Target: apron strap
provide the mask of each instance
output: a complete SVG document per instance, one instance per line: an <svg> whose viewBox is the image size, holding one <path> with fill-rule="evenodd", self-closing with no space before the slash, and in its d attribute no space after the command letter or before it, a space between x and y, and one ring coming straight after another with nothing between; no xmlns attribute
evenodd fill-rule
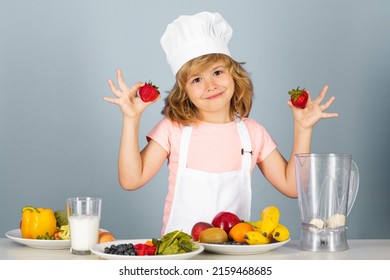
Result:
<svg viewBox="0 0 390 280"><path fill-rule="evenodd" d="M192 126L186 125L183 129L180 142L179 161L178 171L181 169L185 169L186 167L188 153L189 147L190 138L192 130Z"/></svg>
<svg viewBox="0 0 390 280"><path fill-rule="evenodd" d="M250 171L252 159L252 153L253 155L251 141L248 130L245 124L242 120L238 120L237 122L238 130L240 135L242 146L241 152L242 158L242 170L246 171Z"/></svg>

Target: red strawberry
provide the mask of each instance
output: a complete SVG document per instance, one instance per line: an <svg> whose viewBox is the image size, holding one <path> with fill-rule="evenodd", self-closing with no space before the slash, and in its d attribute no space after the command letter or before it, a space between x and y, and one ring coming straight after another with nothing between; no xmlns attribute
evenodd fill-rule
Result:
<svg viewBox="0 0 390 280"><path fill-rule="evenodd" d="M302 109L304 109L306 106L308 99L308 94L306 90L304 89L299 89L299 87L296 88L298 89L293 89L287 93L290 95L291 95L291 101L293 105Z"/></svg>
<svg viewBox="0 0 390 280"><path fill-rule="evenodd" d="M141 256L146 255L155 255L155 252L157 247L154 245L150 246L146 244L142 243L137 243L139 244L135 244L134 247L137 251L137 255Z"/></svg>
<svg viewBox="0 0 390 280"><path fill-rule="evenodd" d="M158 87L154 85L153 84L150 80L149 83L147 83L139 89L139 95L143 102L149 102L153 101L158 98L159 94Z"/></svg>

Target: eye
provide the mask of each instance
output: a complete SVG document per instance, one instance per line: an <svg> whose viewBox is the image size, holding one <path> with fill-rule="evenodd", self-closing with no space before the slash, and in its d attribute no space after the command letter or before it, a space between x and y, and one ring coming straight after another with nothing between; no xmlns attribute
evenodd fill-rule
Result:
<svg viewBox="0 0 390 280"><path fill-rule="evenodd" d="M225 72L224 71L219 69L219 70L214 71L214 75L217 76L221 75Z"/></svg>
<svg viewBox="0 0 390 280"><path fill-rule="evenodd" d="M193 79L192 79L191 83L199 83L201 80L201 78L197 77Z"/></svg>

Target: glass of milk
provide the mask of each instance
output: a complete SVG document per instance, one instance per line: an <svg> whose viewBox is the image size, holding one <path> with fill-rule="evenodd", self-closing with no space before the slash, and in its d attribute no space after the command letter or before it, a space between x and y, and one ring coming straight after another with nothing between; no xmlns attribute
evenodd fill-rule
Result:
<svg viewBox="0 0 390 280"><path fill-rule="evenodd" d="M101 213L102 198L86 197L72 197L67 199L66 202L67 213L70 227L70 233L71 253L78 255L85 255L92 254L90 250L93 245L97 244L98 240L99 228Z"/></svg>

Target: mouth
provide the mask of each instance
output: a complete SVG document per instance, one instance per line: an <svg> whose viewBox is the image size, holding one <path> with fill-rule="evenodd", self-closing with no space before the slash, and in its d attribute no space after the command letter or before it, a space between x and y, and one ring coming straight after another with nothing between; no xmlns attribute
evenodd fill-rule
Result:
<svg viewBox="0 0 390 280"><path fill-rule="evenodd" d="M223 92L221 92L207 97L202 99L206 100L212 100L217 98L223 94Z"/></svg>

